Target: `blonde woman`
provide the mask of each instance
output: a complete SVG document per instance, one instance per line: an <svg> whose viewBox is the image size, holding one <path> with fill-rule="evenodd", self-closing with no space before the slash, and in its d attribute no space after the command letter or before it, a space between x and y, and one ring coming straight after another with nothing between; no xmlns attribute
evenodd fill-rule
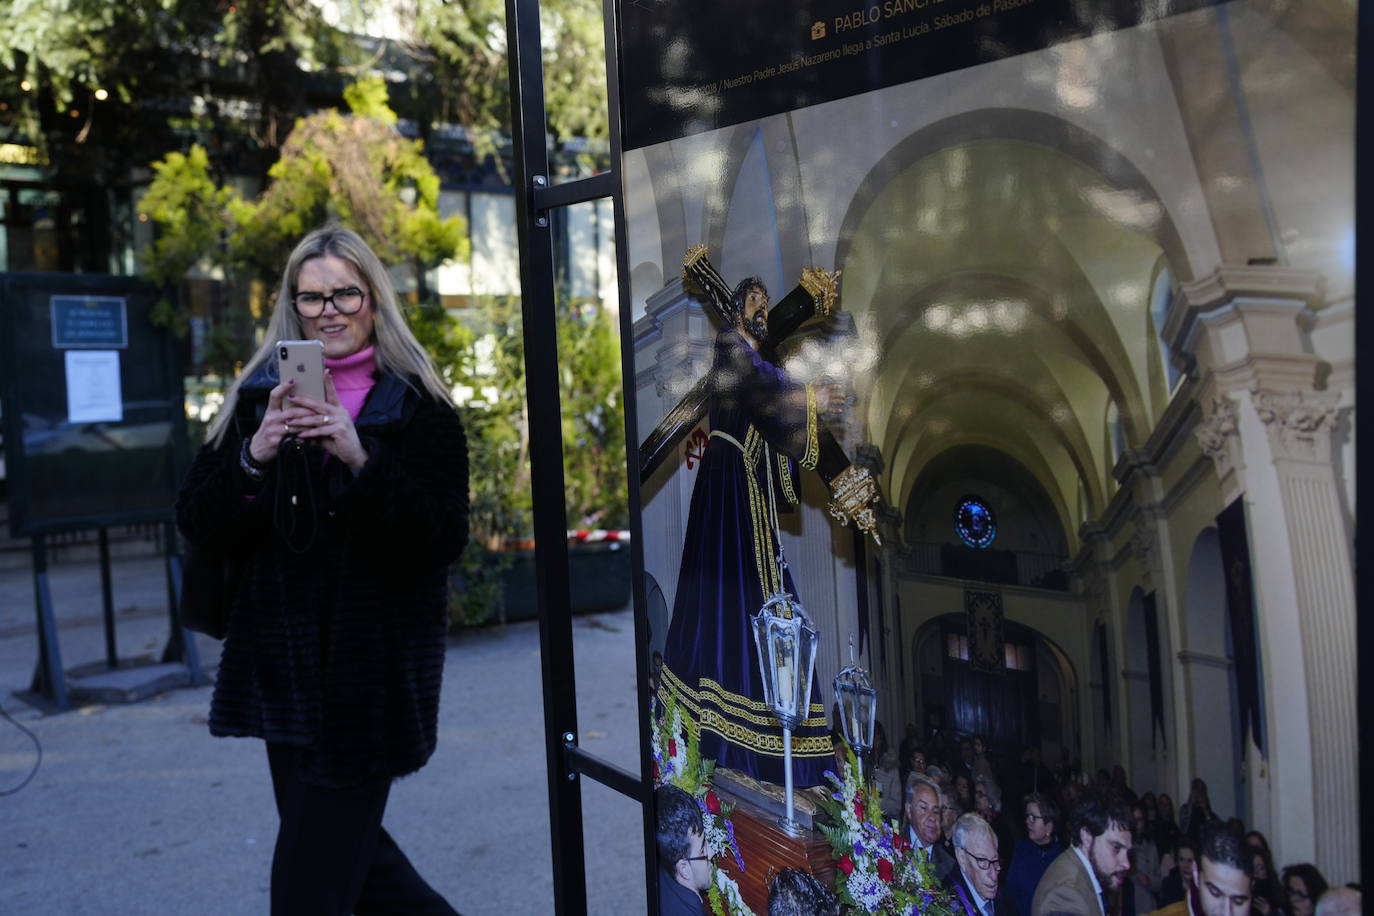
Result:
<svg viewBox="0 0 1374 916"><path fill-rule="evenodd" d="M404 320L387 273L373 251L350 230L327 225L301 240L286 264L266 338L231 388L178 497L177 516L182 533L204 554L222 559L232 571L226 636L209 716L213 735L258 738L265 742L280 822L272 866L272 914L420 913L451 914L455 911L417 873L381 824L391 780L421 768L435 748L439 688L445 650L447 569L467 540L467 448L463 429L437 372ZM274 351L277 339L321 340L328 372L324 400L297 394L293 378L278 379Z"/></svg>

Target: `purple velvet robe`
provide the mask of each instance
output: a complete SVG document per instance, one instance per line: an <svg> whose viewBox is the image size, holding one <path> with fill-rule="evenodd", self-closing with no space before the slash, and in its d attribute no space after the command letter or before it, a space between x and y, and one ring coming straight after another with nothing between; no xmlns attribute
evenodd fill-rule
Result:
<svg viewBox="0 0 1374 916"><path fill-rule="evenodd" d="M701 728L701 756L761 780L783 784L782 728L767 707L750 620L780 587L805 604L786 569L778 578L776 534L768 514L769 471L779 504L795 489L796 463L813 468L818 458L816 404L805 387L757 354L737 330L726 329L717 336L712 371L711 437L696 473L678 583L664 653L664 686L674 688ZM824 769L833 768L833 750L820 693L813 680L809 715L793 734L794 783L800 787L822 783Z"/></svg>

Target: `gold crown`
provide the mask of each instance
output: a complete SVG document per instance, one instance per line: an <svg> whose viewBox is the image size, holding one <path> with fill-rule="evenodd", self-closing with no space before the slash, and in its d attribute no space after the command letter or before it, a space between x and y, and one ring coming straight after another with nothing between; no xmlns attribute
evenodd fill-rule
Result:
<svg viewBox="0 0 1374 916"><path fill-rule="evenodd" d="M688 269L705 256L707 252L707 246L704 244L697 244L689 248L685 253L682 264L685 277Z"/></svg>
<svg viewBox="0 0 1374 916"><path fill-rule="evenodd" d="M830 315L838 294L838 281L841 271L829 271L815 267L806 267L802 272L800 283L813 299L819 312L824 315Z"/></svg>

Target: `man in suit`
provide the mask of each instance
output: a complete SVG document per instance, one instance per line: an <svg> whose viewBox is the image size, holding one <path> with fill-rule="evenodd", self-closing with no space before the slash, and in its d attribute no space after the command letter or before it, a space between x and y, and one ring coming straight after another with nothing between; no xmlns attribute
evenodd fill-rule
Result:
<svg viewBox="0 0 1374 916"><path fill-rule="evenodd" d="M702 893L710 886L712 871L709 852L706 848L702 815L696 801L686 791L671 785L663 785L656 790L655 799L657 820L656 841L660 868L658 877L659 909L661 916L701 916L704 912Z"/></svg>
<svg viewBox="0 0 1374 916"><path fill-rule="evenodd" d="M904 811L908 838L914 847L916 855L934 863L937 877L944 883L956 866L954 859L940 844L941 832L941 816L940 791L938 785L926 776L912 772L908 779L904 792L905 804Z"/></svg>
<svg viewBox="0 0 1374 916"><path fill-rule="evenodd" d="M1107 916L1111 911L1109 900L1123 884L1131 868L1130 851L1132 847L1131 812L1124 799L1109 790L1091 789L1086 791L1070 813L1068 825L1072 846L1056 858L1043 875L1034 895L1031 916Z"/></svg>
<svg viewBox="0 0 1374 916"><path fill-rule="evenodd" d="M953 832L957 868L952 871L947 882L955 897L956 912L964 916L1017 916L1017 908L1011 896L998 897L1001 867L996 836L989 824L977 814L970 813L961 816L956 823Z"/></svg>

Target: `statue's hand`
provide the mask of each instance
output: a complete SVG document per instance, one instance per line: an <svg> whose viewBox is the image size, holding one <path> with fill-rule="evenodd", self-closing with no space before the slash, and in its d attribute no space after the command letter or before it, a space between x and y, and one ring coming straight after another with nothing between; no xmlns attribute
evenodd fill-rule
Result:
<svg viewBox="0 0 1374 916"><path fill-rule="evenodd" d="M879 496L877 485L868 469L852 463L831 481L833 499L828 508L831 516L846 525L851 518L858 529L869 534L877 545L882 546L873 507Z"/></svg>

